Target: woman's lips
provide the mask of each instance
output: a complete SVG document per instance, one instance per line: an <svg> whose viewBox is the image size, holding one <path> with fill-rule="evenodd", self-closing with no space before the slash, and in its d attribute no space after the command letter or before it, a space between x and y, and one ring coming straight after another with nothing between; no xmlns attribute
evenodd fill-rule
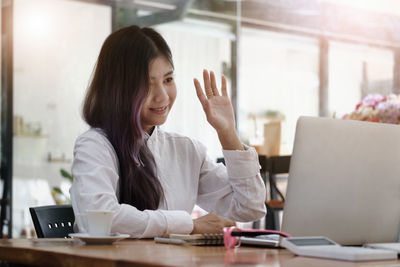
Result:
<svg viewBox="0 0 400 267"><path fill-rule="evenodd" d="M154 108L150 108L150 110L154 113L162 115L162 114L166 113L168 106L163 106L165 107Z"/></svg>

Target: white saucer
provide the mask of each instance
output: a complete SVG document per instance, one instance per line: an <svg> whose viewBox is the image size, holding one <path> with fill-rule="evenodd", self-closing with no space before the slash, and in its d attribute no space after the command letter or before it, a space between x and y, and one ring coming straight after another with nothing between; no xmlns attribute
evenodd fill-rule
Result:
<svg viewBox="0 0 400 267"><path fill-rule="evenodd" d="M112 244L113 242L127 238L131 237L130 236L129 234L120 234L118 233L112 234L108 236L92 236L87 233L72 233L68 235L73 238L77 238L83 241L88 244Z"/></svg>

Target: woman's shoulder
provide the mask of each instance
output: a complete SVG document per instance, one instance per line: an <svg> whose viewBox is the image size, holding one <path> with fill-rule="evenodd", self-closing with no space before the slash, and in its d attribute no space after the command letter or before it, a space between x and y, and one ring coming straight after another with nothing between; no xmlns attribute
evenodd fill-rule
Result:
<svg viewBox="0 0 400 267"><path fill-rule="evenodd" d="M105 134L101 129L95 128L91 128L79 136L78 136L75 142L74 151L73 172L86 171L89 169L98 168L110 168L114 170L118 174L119 165L117 156L115 151Z"/></svg>
<svg viewBox="0 0 400 267"><path fill-rule="evenodd" d="M107 139L106 135L102 129L98 128L89 128L88 130L78 136L76 140L78 141L83 140L90 139L107 140Z"/></svg>
<svg viewBox="0 0 400 267"><path fill-rule="evenodd" d="M112 148L112 146L103 130L99 128L90 128L85 132L78 136L75 143L75 146L82 145L95 146L99 146Z"/></svg>

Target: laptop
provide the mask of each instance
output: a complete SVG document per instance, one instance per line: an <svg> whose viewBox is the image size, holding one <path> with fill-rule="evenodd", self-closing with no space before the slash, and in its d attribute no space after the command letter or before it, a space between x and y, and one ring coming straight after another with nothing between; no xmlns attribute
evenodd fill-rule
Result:
<svg viewBox="0 0 400 267"><path fill-rule="evenodd" d="M287 192L282 222L282 230L294 236L325 236L342 245L359 245L367 243L398 242L400 225L400 126L396 125L324 118L301 117L297 123L296 133L288 180Z"/></svg>

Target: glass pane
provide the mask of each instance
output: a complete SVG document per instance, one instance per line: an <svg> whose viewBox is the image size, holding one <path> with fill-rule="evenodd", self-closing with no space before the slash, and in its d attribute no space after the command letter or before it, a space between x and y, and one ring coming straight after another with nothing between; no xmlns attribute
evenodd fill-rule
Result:
<svg viewBox="0 0 400 267"><path fill-rule="evenodd" d="M208 147L208 154L213 158L222 157L221 145L214 129L207 121L203 110L197 97L193 83L193 78L196 78L203 83L202 72L204 68L215 71L218 86L225 66L230 66L230 55L231 51L230 42L234 37L229 27L223 24L206 22L198 20L186 19L182 21L164 24L156 28L164 36L171 48L174 61L178 96L165 125L163 126L166 130L180 133L199 140ZM229 76L228 78L228 86L230 89Z"/></svg>
<svg viewBox="0 0 400 267"><path fill-rule="evenodd" d="M14 122L16 122L14 130L13 183L13 236L17 237L23 232L23 228L31 223L28 207L39 205L53 204L54 200L51 194L52 187L60 185L67 195L69 186L59 173L61 168L70 171L74 143L77 136L87 128L80 116L81 106L86 88L103 41L111 31L111 8L106 6L83 3L77 1L45 0L15 0L14 13Z"/></svg>
<svg viewBox="0 0 400 267"><path fill-rule="evenodd" d="M329 51L329 111L332 116L340 117L353 111L357 103L368 94L375 93L379 93L385 95L392 93L393 81L393 74L394 56L392 51L384 49L373 48L366 46L351 44L347 44L331 41Z"/></svg>
<svg viewBox="0 0 400 267"><path fill-rule="evenodd" d="M319 85L318 70L318 59L319 53L317 39L303 38L293 35L253 29L249 28L243 28L241 34L240 59L240 69L239 76L240 80L239 103L240 111L239 124L241 138L252 144L256 145L264 143L264 123L268 122L267 114L279 113L283 116L280 154L291 154L296 122L299 116L304 115L318 116L318 89Z"/></svg>

